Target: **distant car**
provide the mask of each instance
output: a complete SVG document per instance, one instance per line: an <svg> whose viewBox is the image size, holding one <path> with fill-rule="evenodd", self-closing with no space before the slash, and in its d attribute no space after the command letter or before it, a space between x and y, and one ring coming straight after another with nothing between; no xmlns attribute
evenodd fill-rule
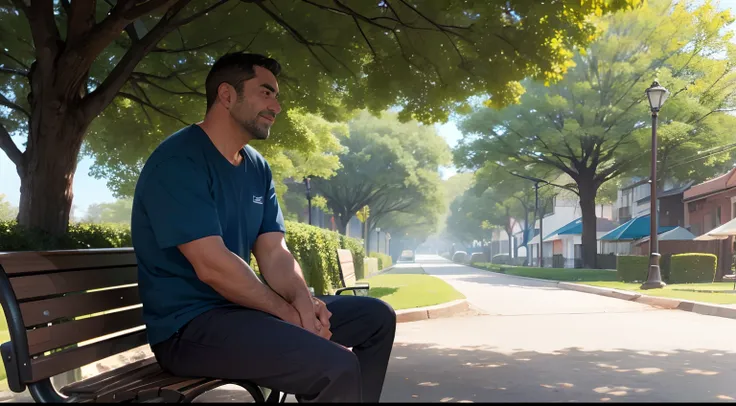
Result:
<svg viewBox="0 0 736 406"><path fill-rule="evenodd" d="M403 250L398 260L400 262L415 262L415 255L413 250Z"/></svg>

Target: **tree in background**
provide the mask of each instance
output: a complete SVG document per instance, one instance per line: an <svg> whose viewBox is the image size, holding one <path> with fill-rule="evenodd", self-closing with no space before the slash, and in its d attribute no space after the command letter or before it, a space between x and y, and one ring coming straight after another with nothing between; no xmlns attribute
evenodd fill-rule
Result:
<svg viewBox="0 0 736 406"><path fill-rule="evenodd" d="M93 223L97 224L106 223L113 223L130 225L133 201L130 197L126 199L119 199L113 202L89 204L86 213L81 222L86 223Z"/></svg>
<svg viewBox="0 0 736 406"><path fill-rule="evenodd" d="M605 35L575 56L575 64L562 81L554 84L533 81L525 82L526 91L519 104L499 110L488 108L479 109L460 125L464 136L455 152L456 163L467 168L480 168L488 162L494 162L511 171L534 176L552 170L575 181L573 189L579 196L583 220L582 255L585 267L594 268L596 259L596 235L595 206L601 186L623 173L647 172L650 146L649 109L644 92L655 77L673 92L660 114L660 144L663 173L676 177L692 176L694 171L708 172L707 162L675 170L671 162L677 151L684 154L722 144L731 139L736 118L726 113L734 108L736 81L732 61L735 46L729 42L732 35L726 28L733 20L728 12L717 12L709 0L702 4L686 1L649 1L641 8L604 17L599 22Z"/></svg>
<svg viewBox="0 0 736 406"><path fill-rule="evenodd" d="M12 221L16 220L18 213L18 207L14 206L13 204L6 200L6 195L0 193L0 221Z"/></svg>
<svg viewBox="0 0 736 406"><path fill-rule="evenodd" d="M340 141L345 149L339 156L341 168L330 178L313 178L312 183L314 190L326 199L327 205L334 215L338 230L344 235L348 223L358 210L366 206L370 206L370 216L367 220L368 232L372 231L383 218L391 213L419 213L427 217L438 216L444 211L440 186L439 167L450 162L449 148L444 140L436 134L434 127L411 121L402 124L395 113L382 113L382 119L363 112L349 123L349 135L340 135Z"/></svg>
<svg viewBox="0 0 736 406"><path fill-rule="evenodd" d="M86 134L91 130L85 152L96 157L95 175L112 177L112 188L126 188L126 181L138 175L141 159L165 136L178 127L201 119L205 105L202 99L204 77L211 62L227 51L246 50L268 54L280 60L286 68L281 79L284 108L304 108L304 112L318 114L330 121L340 120L343 104L348 110L366 107L375 112L400 104L402 119L415 118L426 123L445 120L452 109L461 108L469 96L481 93L492 95L493 104L501 105L516 98L521 90L517 82L528 76L552 81L562 76L570 61L570 48L586 43L595 29L586 17L638 4L642 0L608 0L543 2L472 2L413 0L354 2L314 0L289 1L211 0L128 0L104 1L0 0L0 34L3 39L0 62L0 147L16 167L21 179L20 224L58 235L66 231L72 202L73 177ZM275 127L274 150L295 148L310 154L310 141L288 111ZM24 151L12 140L11 133L26 138Z"/></svg>

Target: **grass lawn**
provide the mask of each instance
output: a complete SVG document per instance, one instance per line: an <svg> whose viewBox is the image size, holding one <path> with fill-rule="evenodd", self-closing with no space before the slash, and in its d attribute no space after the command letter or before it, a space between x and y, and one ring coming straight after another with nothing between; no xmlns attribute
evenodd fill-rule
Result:
<svg viewBox="0 0 736 406"><path fill-rule="evenodd" d="M440 279L426 274L382 274L360 281L370 284L369 296L379 298L390 304L396 310L407 309L446 303L454 300L466 298L462 294Z"/></svg>
<svg viewBox="0 0 736 406"><path fill-rule="evenodd" d="M598 282L584 282L583 284L594 286L605 287L636 292L644 295L679 299L718 304L736 304L736 293L719 293L697 292L691 290L722 290L727 291L733 289L733 282L710 283L696 284L679 284L667 285L664 289L641 290L640 287L641 283L633 283L600 281Z"/></svg>

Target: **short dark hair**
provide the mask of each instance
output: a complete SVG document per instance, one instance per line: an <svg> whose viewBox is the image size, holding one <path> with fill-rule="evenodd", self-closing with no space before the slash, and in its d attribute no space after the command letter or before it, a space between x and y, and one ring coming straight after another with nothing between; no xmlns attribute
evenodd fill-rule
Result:
<svg viewBox="0 0 736 406"><path fill-rule="evenodd" d="M269 70L276 76L280 75L281 68L280 64L274 59L258 54L237 52L225 54L217 60L210 70L206 79L205 88L206 86L207 112L211 108L217 97L217 90L220 84L227 83L233 86L236 90L239 98L242 94L242 86L244 82L255 77L255 72L254 67L259 66Z"/></svg>

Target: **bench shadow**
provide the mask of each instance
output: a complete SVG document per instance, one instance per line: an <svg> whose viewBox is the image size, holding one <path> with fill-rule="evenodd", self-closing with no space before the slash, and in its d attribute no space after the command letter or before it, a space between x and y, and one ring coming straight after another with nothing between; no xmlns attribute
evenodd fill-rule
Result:
<svg viewBox="0 0 736 406"><path fill-rule="evenodd" d="M392 294L399 290L397 289L399 288L385 287L371 287L370 290L370 296L376 298L381 298Z"/></svg>

